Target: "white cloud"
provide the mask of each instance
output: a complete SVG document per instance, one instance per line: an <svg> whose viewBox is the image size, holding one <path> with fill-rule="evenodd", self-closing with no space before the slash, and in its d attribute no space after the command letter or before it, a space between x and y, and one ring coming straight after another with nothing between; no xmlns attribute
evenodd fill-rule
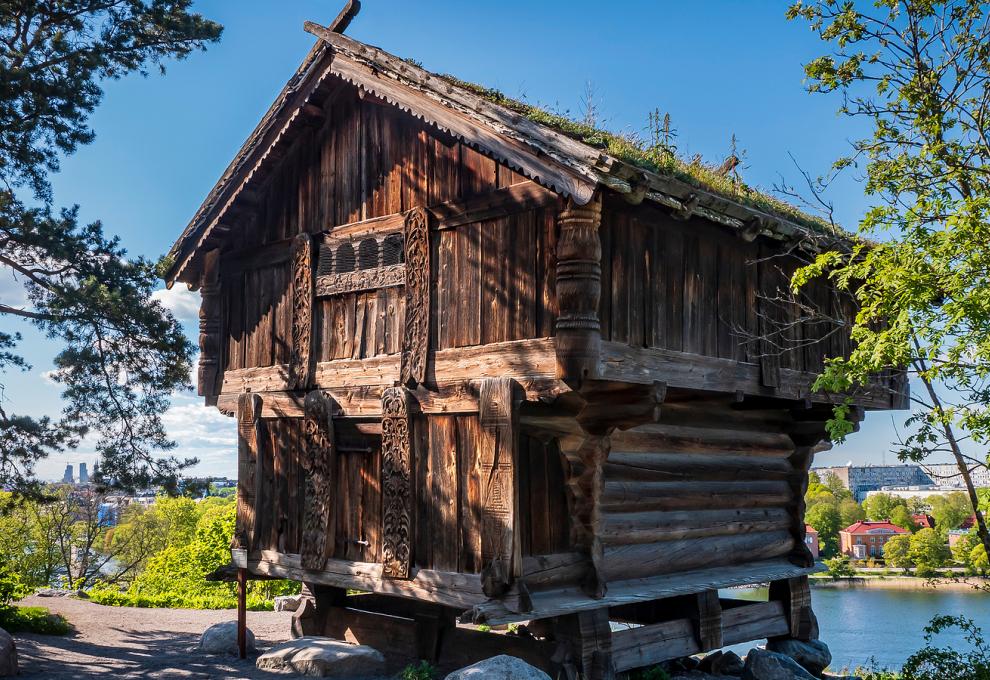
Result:
<svg viewBox="0 0 990 680"><path fill-rule="evenodd" d="M198 324L200 303L200 296L198 292L190 291L185 285L180 283L169 289L164 288L154 291L151 297L159 302L173 313L182 324Z"/></svg>

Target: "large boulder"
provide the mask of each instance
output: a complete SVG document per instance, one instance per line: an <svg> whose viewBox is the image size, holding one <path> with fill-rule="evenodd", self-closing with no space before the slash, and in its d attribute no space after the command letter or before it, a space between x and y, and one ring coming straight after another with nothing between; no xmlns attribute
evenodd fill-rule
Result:
<svg viewBox="0 0 990 680"><path fill-rule="evenodd" d="M446 676L446 680L551 680L546 673L515 657L504 655L499 655L458 670Z"/></svg>
<svg viewBox="0 0 990 680"><path fill-rule="evenodd" d="M0 677L16 676L18 673L18 663L16 647L14 640L11 635L0 627Z"/></svg>
<svg viewBox="0 0 990 680"><path fill-rule="evenodd" d="M806 642L793 639L776 639L768 642L765 649L790 657L813 675L820 676L833 660L828 647L824 642L817 640Z"/></svg>
<svg viewBox="0 0 990 680"><path fill-rule="evenodd" d="M199 651L210 654L225 655L239 655L239 649L237 638L237 623L233 620L212 625L202 634L198 647ZM251 630L246 629L246 648L248 652L255 652L255 637Z"/></svg>
<svg viewBox="0 0 990 680"><path fill-rule="evenodd" d="M790 657L767 650L756 648L747 653L742 680L818 680Z"/></svg>
<svg viewBox="0 0 990 680"><path fill-rule="evenodd" d="M281 672L293 672L310 677L332 677L352 678L385 675L385 658L380 652L368 646L351 644L324 637L305 636L277 645L257 658L256 665L257 669Z"/></svg>

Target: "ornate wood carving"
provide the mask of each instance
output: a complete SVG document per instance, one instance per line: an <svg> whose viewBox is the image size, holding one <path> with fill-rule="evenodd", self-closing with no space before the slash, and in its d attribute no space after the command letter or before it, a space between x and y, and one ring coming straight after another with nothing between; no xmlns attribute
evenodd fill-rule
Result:
<svg viewBox="0 0 990 680"><path fill-rule="evenodd" d="M243 393L239 396L237 408L238 432L238 476L236 522L235 532L232 542L232 548L250 550L255 541L256 523L256 504L258 496L257 486L259 482L258 465L262 403L260 395L249 393Z"/></svg>
<svg viewBox="0 0 990 680"><path fill-rule="evenodd" d="M515 464L518 435L518 415L514 400L515 382L509 378L491 378L481 381L479 393L480 455L482 472L481 521L482 580L484 592L490 597L498 597L508 590L517 569L521 568L517 537L513 528L518 515Z"/></svg>
<svg viewBox="0 0 990 680"><path fill-rule="evenodd" d="M405 292L406 301L405 320L400 372L400 382L410 387L425 382L429 344L430 322L430 285L431 277L429 223L429 214L422 208L414 208L407 213L404 230L406 271Z"/></svg>
<svg viewBox="0 0 990 680"><path fill-rule="evenodd" d="M337 465L332 416L333 410L333 401L318 389L307 394L304 404L304 448L302 460L306 473L306 485L304 519L301 550L301 563L304 569L321 570L334 549L335 537L334 497L335 493L334 482Z"/></svg>
<svg viewBox="0 0 990 680"><path fill-rule="evenodd" d="M559 312L556 325L558 376L573 387L579 387L585 380L597 377L601 346L601 336L598 310L601 291L601 245L598 232L601 222L601 197L597 196L585 206L577 206L571 200L559 216L560 231L557 249L556 284Z"/></svg>
<svg viewBox="0 0 990 680"><path fill-rule="evenodd" d="M321 297L359 291L379 289L406 285L406 264L391 265L343 273L321 275L316 278L316 296Z"/></svg>
<svg viewBox="0 0 990 680"><path fill-rule="evenodd" d="M298 234L293 241L291 249L292 275L292 341L288 381L290 389L304 389L313 383L312 339L313 274L311 237L307 234Z"/></svg>
<svg viewBox="0 0 990 680"><path fill-rule="evenodd" d="M596 598L604 597L607 589L603 573L604 547L601 536L601 500L604 490L604 465L610 452L611 442L608 434L590 434L585 436L569 436L560 439L560 449L565 461L565 480L572 519L571 541L574 547L588 555L589 562L587 574L581 586L587 594Z"/></svg>
<svg viewBox="0 0 990 680"><path fill-rule="evenodd" d="M402 386L385 389L382 399L382 445L381 486L383 501L383 532L382 541L383 575L388 578L408 578L410 574L412 538L411 534L412 502L412 445L410 423L410 392Z"/></svg>
<svg viewBox="0 0 990 680"><path fill-rule="evenodd" d="M219 249L213 249L204 256L204 264L200 288L201 302L199 317L199 337L200 355L198 371L198 394L205 397L206 405L211 406L216 405L219 391L219 372L221 317L222 302L220 294Z"/></svg>

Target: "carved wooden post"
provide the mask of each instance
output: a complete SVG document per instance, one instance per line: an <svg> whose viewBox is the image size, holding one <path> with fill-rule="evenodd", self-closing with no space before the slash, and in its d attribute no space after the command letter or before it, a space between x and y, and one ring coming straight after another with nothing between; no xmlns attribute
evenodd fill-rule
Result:
<svg viewBox="0 0 990 680"><path fill-rule="evenodd" d="M320 570L324 568L327 558L333 555L335 543L334 482L337 465L333 423L333 401L321 391L315 390L307 394L304 403L304 450L302 458L306 473L306 489L304 519L301 550L301 562L304 569Z"/></svg>
<svg viewBox="0 0 990 680"><path fill-rule="evenodd" d="M220 294L219 248L208 252L204 257L204 265L200 288L201 302L199 317L199 337L200 355L198 371L198 394L205 397L206 405L215 406L217 402L220 355L221 313L222 306Z"/></svg>
<svg viewBox="0 0 990 680"><path fill-rule="evenodd" d="M238 475L236 527L232 547L250 551L255 543L258 470L262 399L259 394L243 393L238 396L237 416L238 424Z"/></svg>
<svg viewBox="0 0 990 680"><path fill-rule="evenodd" d="M783 602L790 626L790 637L798 640L807 641L818 639L819 634L818 623L811 606L811 595L807 575L793 578L770 582L769 599Z"/></svg>
<svg viewBox="0 0 990 680"><path fill-rule="evenodd" d="M383 532L382 543L383 577L408 579L410 573L411 556L412 480L412 444L410 422L410 394L403 386L385 389L382 399L382 451L381 484L383 507Z"/></svg>
<svg viewBox="0 0 990 680"><path fill-rule="evenodd" d="M584 436L570 436L560 438L560 450L565 462L567 492L572 515L572 542L574 546L588 555L589 561L588 572L581 586L587 594L596 598L604 597L607 588L603 572L604 548L601 538L601 498L604 491L604 465L609 453L611 444L609 435L590 435Z"/></svg>
<svg viewBox="0 0 990 680"><path fill-rule="evenodd" d="M314 293L311 238L309 234L298 234L293 241L291 249L292 282L291 291L292 317L291 340L291 348L288 383L290 389L305 389L313 383L313 363L311 354L312 340L312 310Z"/></svg>
<svg viewBox="0 0 990 680"><path fill-rule="evenodd" d="M557 249L556 284L559 312L556 324L557 375L574 389L588 380L598 376L601 345L601 336L598 312L601 289L601 244L598 231L601 223L601 197L597 196L585 206L576 206L572 200L559 216L560 231Z"/></svg>
<svg viewBox="0 0 990 680"><path fill-rule="evenodd" d="M430 326L430 289L431 275L430 252L429 215L423 208L414 208L407 213L404 226L406 279L405 290L406 305L405 312L405 322L400 370L400 383L411 387L425 382L428 357Z"/></svg>
<svg viewBox="0 0 990 680"><path fill-rule="evenodd" d="M481 525L482 577L483 591L490 597L499 597L509 588L517 570L521 568L519 552L519 538L514 528L518 517L518 498L515 466L518 435L516 406L514 400L515 382L508 378L490 378L482 381L479 392L480 451L482 474L482 508Z"/></svg>

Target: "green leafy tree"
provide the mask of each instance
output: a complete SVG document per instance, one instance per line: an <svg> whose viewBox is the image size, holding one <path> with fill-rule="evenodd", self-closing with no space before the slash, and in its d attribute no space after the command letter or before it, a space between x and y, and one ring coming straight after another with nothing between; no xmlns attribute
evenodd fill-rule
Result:
<svg viewBox="0 0 990 680"><path fill-rule="evenodd" d="M912 515L917 514L927 514L931 508L927 500L917 496L913 496L907 499L907 506Z"/></svg>
<svg viewBox="0 0 990 680"><path fill-rule="evenodd" d="M866 519L866 514L861 505L851 498L842 501L839 505L839 510L841 518L841 528L845 528L855 523Z"/></svg>
<svg viewBox="0 0 990 680"><path fill-rule="evenodd" d="M914 533L918 528L910 512L906 506L899 506L894 508L890 514L890 521L895 525L908 530Z"/></svg>
<svg viewBox="0 0 990 680"><path fill-rule="evenodd" d="M990 680L990 647L983 638L982 630L969 618L941 615L933 618L925 630L925 647L911 655L903 667L900 676L901 680ZM962 640L963 644L955 643L948 647L934 647L936 636L943 639ZM947 634L955 628L960 632L956 635Z"/></svg>
<svg viewBox="0 0 990 680"><path fill-rule="evenodd" d="M852 499L852 494L845 486L841 479L835 472L828 471L822 479L822 483L832 494L840 502L848 499Z"/></svg>
<svg viewBox="0 0 990 680"><path fill-rule="evenodd" d="M859 227L861 238L847 247L830 248L794 277L795 288L824 275L855 300L858 311L852 331L853 346L849 356L831 358L815 386L836 393L854 393L880 371L907 369L921 387L912 396L913 411L906 422L909 436L899 444L898 457L905 461L920 461L937 452L951 455L966 486L982 543L990 549L990 538L970 471L987 465L990 425L990 234L990 65L990 4L976 0L904 0L870 3L863 0L800 0L789 7L788 18L803 18L830 49L804 66L811 92L842 94L842 112L871 123L871 137L854 142L852 154L837 161L836 171L855 165L866 168L865 190L874 203ZM834 440L842 440L853 428L848 402L838 405L829 429ZM972 455L962 448L967 439L978 452Z"/></svg>
<svg viewBox="0 0 990 680"><path fill-rule="evenodd" d="M888 494L880 493L876 493L868 496L863 503L864 512L870 521L890 521L896 508L904 508L906 511L907 505L905 499Z"/></svg>
<svg viewBox="0 0 990 680"><path fill-rule="evenodd" d="M818 533L823 546L822 553L826 557L836 555L838 551L838 532L842 529L841 522L841 515L835 505L827 503L819 503L806 511L806 520Z"/></svg>
<svg viewBox="0 0 990 680"><path fill-rule="evenodd" d="M916 566L920 576L923 571L930 571L943 567L951 557L950 551L941 535L935 529L923 528L910 537L909 557Z"/></svg>
<svg viewBox="0 0 990 680"><path fill-rule="evenodd" d="M166 60L179 59L219 38L221 27L188 10L192 0L13 0L0 4L0 264L22 284L25 301L0 300L0 372L29 368L15 348L20 338L13 323L31 323L64 346L55 359L54 379L63 385L64 412L57 419L16 414L0 404L0 485L25 494L39 491L32 471L37 460L75 445L87 431L96 435L103 477L126 487L162 483L174 490L179 471L190 462L158 454L173 448L160 419L173 391L188 384L192 348L174 317L151 297L158 279L156 262L129 257L116 238L106 236L100 223L80 225L76 208L55 209L48 175L58 170L59 160L95 138L88 119L103 96L103 82L155 66L163 71Z"/></svg>
<svg viewBox="0 0 990 680"><path fill-rule="evenodd" d="M955 492L940 496L935 496L930 499L932 516L935 520L937 529L944 533L957 528L972 514L972 508L966 495L961 492Z"/></svg>
<svg viewBox="0 0 990 680"><path fill-rule="evenodd" d="M968 563L975 572L985 575L990 571L990 560L988 560L988 554L982 543L973 547L970 553Z"/></svg>
<svg viewBox="0 0 990 680"><path fill-rule="evenodd" d="M855 575L855 570L852 566L849 558L845 556L837 556L824 561L828 574L831 578L836 579L847 577L851 577Z"/></svg>
<svg viewBox="0 0 990 680"><path fill-rule="evenodd" d="M906 571L912 564L910 556L911 540L911 536L906 534L891 537L886 543L883 550L883 557L886 564L896 568L902 568Z"/></svg>

